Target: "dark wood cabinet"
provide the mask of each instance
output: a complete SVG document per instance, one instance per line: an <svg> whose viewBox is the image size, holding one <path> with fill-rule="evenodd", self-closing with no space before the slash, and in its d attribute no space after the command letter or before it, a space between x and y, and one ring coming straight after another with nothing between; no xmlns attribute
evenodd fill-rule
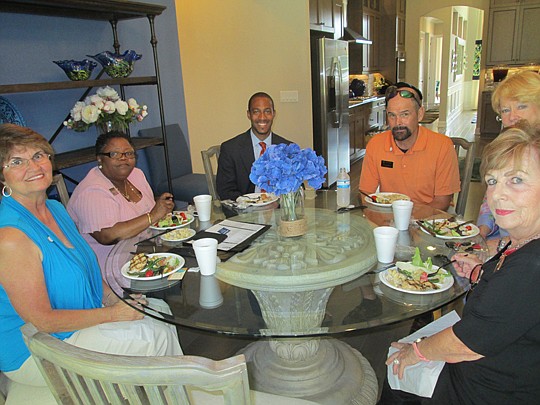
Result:
<svg viewBox="0 0 540 405"><path fill-rule="evenodd" d="M501 129L501 123L497 119L497 113L493 109L491 103L491 96L493 92L489 91L482 92L480 108L478 119L480 120L480 136L484 138L494 138L500 133Z"/></svg>
<svg viewBox="0 0 540 405"><path fill-rule="evenodd" d="M357 106L350 109L349 125L350 127L350 156L351 162L355 161L361 157L362 150L365 148L364 141L364 136L369 127L370 103Z"/></svg>
<svg viewBox="0 0 540 405"><path fill-rule="evenodd" d="M309 0L310 24L310 29L314 30L327 32L331 33L335 33L335 0Z"/></svg>
<svg viewBox="0 0 540 405"><path fill-rule="evenodd" d="M118 21L143 18L148 20L150 27L154 64L154 75L145 77L131 77L119 79L102 78L103 72L99 73L96 80L32 83L0 84L0 94L52 91L59 91L79 88L84 90L80 99L84 99L92 88L100 86L120 86L120 93L123 99L125 89L131 86L149 85L154 86L157 96L162 132L165 136L165 126L157 49L157 41L154 24L155 18L165 10L165 6L124 0L1 0L0 5L0 13L7 13L31 14L54 17L75 18L110 22L113 34L113 46L116 52L120 54L120 46L118 38ZM58 154L55 158L55 169L60 170L95 160L94 148L84 148ZM165 156L167 176L170 185L170 170L168 163L167 139L164 135L162 139L156 138L149 139L138 137L133 138L136 148L140 149L156 145L163 145L165 149ZM49 140L51 145L64 128L61 122L56 131ZM76 47L76 36L74 36L74 44Z"/></svg>
<svg viewBox="0 0 540 405"><path fill-rule="evenodd" d="M381 25L379 47L380 52L379 59L379 63L380 73L389 80L393 81L397 81L397 59L398 53L404 53L405 49L406 0L384 0L382 4L381 17Z"/></svg>

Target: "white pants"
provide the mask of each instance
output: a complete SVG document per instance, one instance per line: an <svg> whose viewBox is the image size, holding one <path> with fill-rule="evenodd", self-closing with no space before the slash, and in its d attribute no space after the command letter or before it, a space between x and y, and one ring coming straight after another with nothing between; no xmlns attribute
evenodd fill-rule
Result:
<svg viewBox="0 0 540 405"><path fill-rule="evenodd" d="M183 355L175 326L154 319L147 316L141 320L107 323L83 329L76 332L64 341L75 346L98 352L111 354L137 356L170 356ZM18 370L4 373L8 378L16 383L38 386L47 386L32 356L30 356ZM164 301L148 297L149 306L165 313L171 314L170 309Z"/></svg>

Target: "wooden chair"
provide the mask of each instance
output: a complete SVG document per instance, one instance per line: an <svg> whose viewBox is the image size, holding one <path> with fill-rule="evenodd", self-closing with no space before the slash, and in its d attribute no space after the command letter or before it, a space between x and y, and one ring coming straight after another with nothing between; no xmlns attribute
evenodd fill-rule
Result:
<svg viewBox="0 0 540 405"><path fill-rule="evenodd" d="M63 404L215 404L222 403L226 405L259 404L313 404L313 402L250 391L246 364L244 354L218 361L196 356L167 356L159 357L125 356L105 354L76 347L37 330L32 324L26 324L21 329L27 345L58 403Z"/></svg>
<svg viewBox="0 0 540 405"><path fill-rule="evenodd" d="M62 174L57 174L53 176L53 180L51 184L51 187L56 187L61 203L66 207L69 200L69 195L66 184L64 178Z"/></svg>
<svg viewBox="0 0 540 405"><path fill-rule="evenodd" d="M205 172L206 179L208 186L209 192L214 200L220 200L219 196L217 192L216 181L216 175L214 172L212 164L212 158L215 157L216 163L219 158L220 150L220 145L216 145L211 147L206 150L201 151L202 159Z"/></svg>
<svg viewBox="0 0 540 405"><path fill-rule="evenodd" d="M466 139L457 137L451 137L453 143L459 160L461 149L465 150L466 152L463 162L464 162L463 167L460 171L461 190L458 194L455 208L456 214L464 216L468 196L469 188L471 181L474 163L475 143L467 141Z"/></svg>

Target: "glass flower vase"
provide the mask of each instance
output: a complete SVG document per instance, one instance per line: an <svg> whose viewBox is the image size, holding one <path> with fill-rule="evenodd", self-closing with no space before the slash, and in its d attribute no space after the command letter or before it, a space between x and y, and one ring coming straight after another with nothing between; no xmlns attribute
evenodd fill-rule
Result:
<svg viewBox="0 0 540 405"><path fill-rule="evenodd" d="M103 121L105 122L96 123L98 134L103 134L114 131L123 133L125 134L127 130L127 124L122 122L114 121Z"/></svg>
<svg viewBox="0 0 540 405"><path fill-rule="evenodd" d="M307 231L307 221L304 215L304 193L301 187L298 190L281 195L280 200L281 219L279 229L279 233L283 236L288 237L292 237L304 235Z"/></svg>

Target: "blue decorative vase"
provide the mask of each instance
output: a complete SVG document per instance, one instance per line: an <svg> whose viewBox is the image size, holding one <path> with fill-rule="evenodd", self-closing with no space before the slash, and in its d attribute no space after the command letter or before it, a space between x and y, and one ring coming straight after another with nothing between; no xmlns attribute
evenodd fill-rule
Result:
<svg viewBox="0 0 540 405"><path fill-rule="evenodd" d="M80 61L72 60L68 60L52 61L56 64L61 68L62 68L70 80L74 81L78 81L87 80L90 78L92 71L97 65L97 63L87 59Z"/></svg>
<svg viewBox="0 0 540 405"><path fill-rule="evenodd" d="M95 55L87 55L100 63L103 67L106 73L112 78L124 78L129 76L133 70L133 63L137 60L141 59L142 55L138 54L133 50L127 50L122 54L118 54L107 51L105 51Z"/></svg>

